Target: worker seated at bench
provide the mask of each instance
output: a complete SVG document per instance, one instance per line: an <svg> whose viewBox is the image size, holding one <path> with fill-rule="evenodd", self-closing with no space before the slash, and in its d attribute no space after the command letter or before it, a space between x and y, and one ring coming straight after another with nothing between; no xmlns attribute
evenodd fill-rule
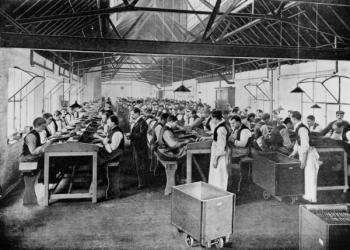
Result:
<svg viewBox="0 0 350 250"><path fill-rule="evenodd" d="M167 113L162 113L160 116L159 121L154 122L154 124L151 123L148 129L147 136L149 141L149 145L152 157L151 158L150 170L153 171L155 170L155 160L153 156L154 152L156 152L156 151L158 147L158 139L161 131L164 126L166 125L169 114Z"/></svg>
<svg viewBox="0 0 350 250"><path fill-rule="evenodd" d="M42 171L44 164L44 151L46 147L52 144L52 140L47 140L43 145L41 142L40 133L46 130L46 121L43 117L39 117L34 120L33 124L34 128L25 136L24 141L22 153L19 158L21 163L28 162L33 162L37 163L36 169L34 168L29 171L22 169L20 163L20 170L24 172L24 177L26 185L23 200L23 205L34 205L38 203L36 193L35 195L34 189L37 182L43 182L43 171Z"/></svg>
<svg viewBox="0 0 350 250"><path fill-rule="evenodd" d="M124 148L124 135L123 131L119 128L119 124L118 117L117 117L113 115L108 117L107 122L108 129L106 138L103 138L97 134L94 134L94 137L100 139L103 143L103 147L99 150L98 155L98 165L101 166L113 160L119 160L120 156L123 154Z"/></svg>
<svg viewBox="0 0 350 250"><path fill-rule="evenodd" d="M171 114L167 119L167 123L161 128L159 136L157 141L158 145L158 155L161 160L168 161L177 161L180 167L178 171L183 178L186 174L182 172L185 170L184 163L185 165L186 147L187 144L193 141L193 139L180 140L174 135L173 129L177 127L177 118Z"/></svg>
<svg viewBox="0 0 350 250"><path fill-rule="evenodd" d="M25 136L24 141L22 153L20 157L20 162L38 162L38 170L42 169L44 160L43 154L46 147L52 144L53 140L52 139L46 140L45 144L41 143L40 133L44 131L45 131L47 125L45 119L41 117L37 117L33 122L33 124L34 128Z"/></svg>
<svg viewBox="0 0 350 250"><path fill-rule="evenodd" d="M292 152L293 148L293 144L290 136L290 132L288 131L292 131L294 126L291 120L292 119L288 117L283 120L282 124L277 126L272 129L271 134L271 140L270 138L271 147L269 147L273 150L277 150L281 151L281 152L289 155Z"/></svg>

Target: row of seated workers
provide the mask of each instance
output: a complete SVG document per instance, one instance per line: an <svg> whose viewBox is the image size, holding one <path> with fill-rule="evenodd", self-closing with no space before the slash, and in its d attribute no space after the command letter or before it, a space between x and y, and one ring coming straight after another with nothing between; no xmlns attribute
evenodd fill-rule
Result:
<svg viewBox="0 0 350 250"><path fill-rule="evenodd" d="M155 170L154 153L162 160L169 161L177 161L179 167L177 171L177 182L184 182L186 171L186 164L185 157L189 143L205 143L212 140L211 147L208 182L222 189L237 192L235 180L235 170L233 170L242 157L250 156L252 150L263 151L280 150L292 157L297 157L301 162L301 168L305 168L305 192L304 199L311 202L316 202L315 171L310 170L314 162L310 160L312 156L312 145L311 138L312 134L322 135L335 140L350 141L350 124L344 120L344 111L336 111L336 119L323 129L316 121L314 115L307 116L307 124L302 123L302 114L297 111L288 111L288 117L281 119L274 110L273 117L261 110L251 112L247 109L241 110L238 106L225 111L211 109L210 105L200 102L171 100L120 98L113 104L110 98L103 98L97 103L98 107L99 129L100 133L93 133L93 138L99 141L98 165L101 166L113 160L118 160L123 155L125 141L130 140L132 152L132 161L137 173L138 189L142 189L150 183L149 173ZM86 110L79 105L73 105L52 114L46 113L34 120L32 130L25 136L23 150L21 157L21 161L38 161L42 169L43 155L46 147L55 142L54 135L60 133L76 119L80 119L87 116Z"/></svg>

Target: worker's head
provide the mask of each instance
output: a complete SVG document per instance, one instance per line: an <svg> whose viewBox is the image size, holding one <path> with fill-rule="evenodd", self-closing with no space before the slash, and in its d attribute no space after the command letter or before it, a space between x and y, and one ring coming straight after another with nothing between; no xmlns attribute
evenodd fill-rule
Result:
<svg viewBox="0 0 350 250"><path fill-rule="evenodd" d="M36 118L33 122L33 125L34 129L38 132L43 132L41 131L45 130L46 126L46 120L44 118L40 117Z"/></svg>
<svg viewBox="0 0 350 250"><path fill-rule="evenodd" d="M256 114L258 118L261 118L263 114L263 110L259 109L257 109Z"/></svg>
<svg viewBox="0 0 350 250"><path fill-rule="evenodd" d="M286 126L288 129L293 129L293 123L291 119L291 118L288 117L284 119L283 122Z"/></svg>
<svg viewBox="0 0 350 250"><path fill-rule="evenodd" d="M341 121L342 120L343 120L345 112L340 110L336 112L336 116L337 120Z"/></svg>
<svg viewBox="0 0 350 250"><path fill-rule="evenodd" d="M53 115L50 113L45 113L44 112L43 117L46 121L47 126L48 125L52 122L53 118Z"/></svg>
<svg viewBox="0 0 350 250"><path fill-rule="evenodd" d="M291 117L291 121L292 119L293 124L295 124L301 121L302 116L300 112L298 111L293 111Z"/></svg>
<svg viewBox="0 0 350 250"><path fill-rule="evenodd" d="M234 107L232 110L232 114L238 114L239 111L239 107Z"/></svg>
<svg viewBox="0 0 350 250"><path fill-rule="evenodd" d="M270 121L270 114L266 113L264 113L261 117L264 122L267 123Z"/></svg>
<svg viewBox="0 0 350 250"><path fill-rule="evenodd" d="M309 115L308 117L307 115L307 123L309 127L313 126L315 123L315 117L313 115Z"/></svg>
<svg viewBox="0 0 350 250"><path fill-rule="evenodd" d="M167 122L168 126L172 127L170 128L175 128L177 124L177 120L176 116L172 115L169 115L168 119L167 117Z"/></svg>
<svg viewBox="0 0 350 250"><path fill-rule="evenodd" d="M169 114L167 113L162 113L160 116L160 121L163 125L164 124L166 123L169 116Z"/></svg>
<svg viewBox="0 0 350 250"><path fill-rule="evenodd" d="M256 115L254 113L250 113L249 115L248 113L247 120L252 123L256 120L255 119Z"/></svg>
<svg viewBox="0 0 350 250"><path fill-rule="evenodd" d="M223 116L223 115L221 111L220 110L216 110L212 112L212 121L213 121L215 125L219 123L221 120L222 122Z"/></svg>
<svg viewBox="0 0 350 250"><path fill-rule="evenodd" d="M137 119L141 114L141 112L139 108L135 107L131 112L131 115L132 119Z"/></svg>
<svg viewBox="0 0 350 250"><path fill-rule="evenodd" d="M54 119L58 120L62 118L61 117L62 113L58 110L55 111L53 117L54 115Z"/></svg>
<svg viewBox="0 0 350 250"><path fill-rule="evenodd" d="M191 117L193 117L197 116L197 112L194 108L191 112Z"/></svg>
<svg viewBox="0 0 350 250"><path fill-rule="evenodd" d="M242 124L241 119L238 115L233 115L230 119L230 125L232 130L238 129L241 125Z"/></svg>
<svg viewBox="0 0 350 250"><path fill-rule="evenodd" d="M109 127L110 128L111 128L118 125L119 123L118 117L114 115L110 115L112 116L109 116L107 120L107 124Z"/></svg>

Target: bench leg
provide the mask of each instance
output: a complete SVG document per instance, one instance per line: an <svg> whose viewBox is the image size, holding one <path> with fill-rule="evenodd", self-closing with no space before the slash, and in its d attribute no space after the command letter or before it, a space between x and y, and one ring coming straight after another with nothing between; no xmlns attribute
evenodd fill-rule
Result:
<svg viewBox="0 0 350 250"><path fill-rule="evenodd" d="M38 182L39 174L33 175L28 174L24 174L25 189L24 192L23 201L23 205L38 205L38 202L37 197L35 191L35 184Z"/></svg>
<svg viewBox="0 0 350 250"><path fill-rule="evenodd" d="M171 189L174 185L175 187L175 173L177 169L177 164L166 164L165 168L167 180L165 189L164 194L167 195L171 194Z"/></svg>

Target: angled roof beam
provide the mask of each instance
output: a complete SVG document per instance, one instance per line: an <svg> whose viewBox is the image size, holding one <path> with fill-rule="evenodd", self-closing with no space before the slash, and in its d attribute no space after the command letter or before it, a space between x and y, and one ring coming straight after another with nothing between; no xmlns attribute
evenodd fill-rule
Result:
<svg viewBox="0 0 350 250"><path fill-rule="evenodd" d="M236 29L226 34L219 39L216 39L216 42L219 42L235 34L243 31L257 24L258 23L259 23L264 19L256 19L252 21L247 23ZM282 11L285 10L289 9L295 6L295 4L296 3L292 2L287 4L283 7ZM275 15L275 13L271 13L271 12L267 14L270 15ZM254 15L256 15L255 13Z"/></svg>
<svg viewBox="0 0 350 250"><path fill-rule="evenodd" d="M316 5L316 4L321 5L329 5L345 7L350 7L349 1L347 0L273 0L271 1L289 2L294 2L307 4L311 4Z"/></svg>
<svg viewBox="0 0 350 250"><path fill-rule="evenodd" d="M49 50L60 51L83 52L96 52L115 53L133 55L137 54L156 55L176 55L205 57L240 58L288 58L293 59L297 58L302 59L350 60L350 49L344 48L320 48L269 46L256 45L250 46L246 45L224 44L199 43L187 42L154 41L146 40L115 39L74 37L64 36L48 36L10 33L0 32L0 47L11 48L28 48L36 50Z"/></svg>
<svg viewBox="0 0 350 250"><path fill-rule="evenodd" d="M34 23L46 21L49 21L65 19L69 19L81 17L101 15L108 14L126 12L161 12L168 13L191 14L206 15L210 15L213 13L210 11L201 11L182 9L169 9L165 8L143 7L136 7L124 6L120 7L116 7L108 8L72 13L53 15L44 16L18 19L18 22L22 24ZM265 19L276 20L280 20L279 18L273 15L261 15L246 13L229 13L228 16L237 17L250 18ZM224 15L224 12L218 12L217 15Z"/></svg>
<svg viewBox="0 0 350 250"><path fill-rule="evenodd" d="M206 41L208 39L208 35L207 35L211 28L214 22L218 12L219 12L221 3L221 0L216 0L216 2L215 7L214 7L209 19L206 27L202 37L202 41Z"/></svg>

